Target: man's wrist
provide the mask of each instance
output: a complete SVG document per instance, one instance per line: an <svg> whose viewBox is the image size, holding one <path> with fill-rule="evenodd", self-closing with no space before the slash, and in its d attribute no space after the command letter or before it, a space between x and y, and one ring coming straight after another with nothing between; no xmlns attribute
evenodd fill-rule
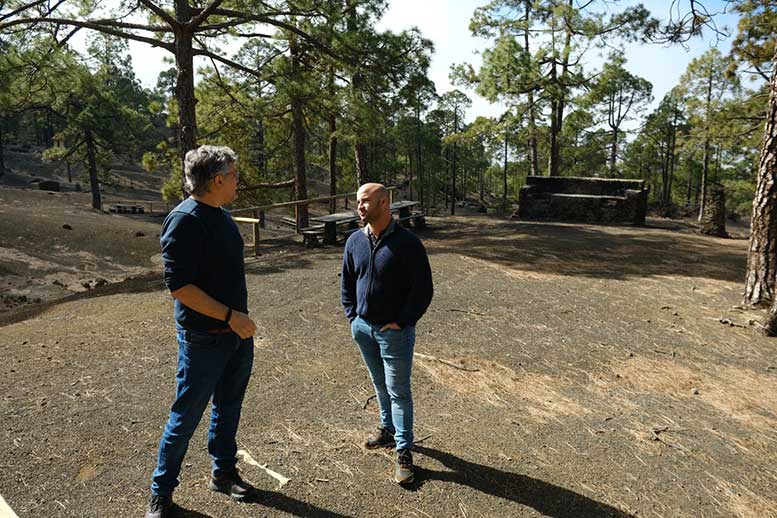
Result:
<svg viewBox="0 0 777 518"><path fill-rule="evenodd" d="M229 325L229 322L232 316L233 311L231 307L229 308L228 308L224 322L225 324Z"/></svg>

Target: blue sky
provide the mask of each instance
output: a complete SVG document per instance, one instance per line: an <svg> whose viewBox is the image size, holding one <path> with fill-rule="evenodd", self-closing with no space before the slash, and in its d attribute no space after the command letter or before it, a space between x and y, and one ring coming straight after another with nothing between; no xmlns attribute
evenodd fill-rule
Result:
<svg viewBox="0 0 777 518"><path fill-rule="evenodd" d="M389 0L389 8L377 26L381 29L398 31L412 27L418 27L424 36L434 42L435 51L429 73L440 94L454 88L448 77L451 65L468 62L477 67L481 61L478 52L490 46L488 41L471 36L469 21L475 8L487 2L483 0ZM687 47L635 44L626 47L627 67L631 72L647 79L653 84L654 107L677 82L691 60L715 45L725 54L729 51L731 39L716 43L710 34L705 34L705 38L696 38L687 43ZM151 49L148 45L132 42L130 48L136 73L144 86L151 87L155 85L158 74L172 65L162 62L164 56L172 57L167 52ZM498 116L505 110L503 106L490 104L471 91L463 89L474 101L465 118L470 121L479 115ZM719 12L715 19L720 27L728 26L732 33L736 30L736 16L723 12L727 3L723 0L709 0L705 2L710 12ZM672 2L668 0L644 0L643 4L657 17L664 20L668 18ZM588 60L587 69L592 72L601 66L602 60L597 49L590 49L586 55ZM615 5L611 0L606 3L620 10L625 6L639 3L633 0L624 0ZM679 0L686 8L689 0ZM198 61L195 66L204 66L205 61Z"/></svg>
<svg viewBox="0 0 777 518"><path fill-rule="evenodd" d="M448 79L451 65L468 62L477 67L480 62L479 51L490 46L488 41L470 36L469 23L473 12L477 7L488 3L482 0L389 0L389 8L378 26L385 29L399 30L417 26L424 36L435 43L435 52L429 74L436 85L439 94L455 88ZM635 44L626 46L626 68L633 73L647 79L653 84L654 106L658 105L662 97L677 84L690 61L716 44L712 34L702 38L696 38L689 42L686 49L678 45L670 46ZM474 100L466 118L469 122L479 115L498 116L505 110L503 106L490 104L472 91L462 89ZM657 18L664 20L669 18L671 1L648 0L640 2L623 1L613 7L620 10L625 6L641 3ZM718 0L707 0L706 4L709 11L719 13L715 18L720 28L727 24L733 34L736 29L737 16L724 12L725 2ZM586 55L589 63L587 69L593 71L601 66L602 60L597 49L590 49ZM729 51L731 38L716 45L725 54ZM687 0L679 2L687 7Z"/></svg>

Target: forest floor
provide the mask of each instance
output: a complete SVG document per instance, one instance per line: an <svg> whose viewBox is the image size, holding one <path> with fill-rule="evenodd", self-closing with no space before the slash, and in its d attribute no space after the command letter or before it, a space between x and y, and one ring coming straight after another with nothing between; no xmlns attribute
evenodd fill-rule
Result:
<svg viewBox="0 0 777 518"><path fill-rule="evenodd" d="M239 504L207 490L209 468L204 421L192 440L175 496L180 517L300 516L305 517L727 517L760 518L777 516L777 342L756 332L764 312L739 309L747 245L742 228L730 240L701 236L686 222L652 219L642 228L517 221L474 215L429 218L430 227L419 234L428 249L435 280L435 298L418 328L413 378L416 421L417 484L406 490L391 482L392 454L362 449L361 442L378 422L370 383L339 305L340 246L306 250L298 242L278 240L267 243L260 257L246 256L250 306L258 325L253 373L237 442L259 463L291 479L283 488L261 468L241 461L238 467L261 492L257 503ZM142 517L160 436L175 389L176 349L170 297L160 282L157 215L127 216L96 212L76 193L52 193L0 187L0 293L16 297L0 313L0 494L20 517Z"/></svg>

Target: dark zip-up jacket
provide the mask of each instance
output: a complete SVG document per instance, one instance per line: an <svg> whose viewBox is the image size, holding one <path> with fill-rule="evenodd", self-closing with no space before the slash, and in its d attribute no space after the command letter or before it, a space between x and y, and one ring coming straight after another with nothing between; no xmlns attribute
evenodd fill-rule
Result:
<svg viewBox="0 0 777 518"><path fill-rule="evenodd" d="M346 243L343 258L341 281L341 302L348 320L352 321L358 315L373 324L380 325L395 322L401 327L415 326L430 304L433 294L432 275L426 251L419 239L410 231L392 221L390 225L373 245L366 228L351 235Z"/></svg>

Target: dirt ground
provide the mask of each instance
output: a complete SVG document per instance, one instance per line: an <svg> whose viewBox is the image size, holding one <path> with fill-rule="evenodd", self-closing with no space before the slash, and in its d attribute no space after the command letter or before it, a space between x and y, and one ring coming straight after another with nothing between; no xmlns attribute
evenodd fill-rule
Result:
<svg viewBox="0 0 777 518"><path fill-rule="evenodd" d="M241 461L242 473L261 490L258 503L238 504L207 490L209 470L204 421L192 440L175 497L181 517L299 516L304 517L731 517L777 517L777 342L755 332L762 312L739 310L747 240L700 237L684 222L651 219L645 228L512 221L474 215L430 218L430 228L420 233L429 253L435 280L435 298L418 328L413 380L415 402L417 483L407 490L391 482L391 454L364 450L359 443L378 421L371 386L339 306L340 246L308 250L288 241L268 242L261 257L247 256L250 307L259 325L252 378L237 442L258 462L292 480L282 487L262 469ZM24 303L0 313L0 452L0 493L20 517L142 517L158 442L173 395L176 358L171 300L160 281L158 259L159 220L94 213L60 195L38 194L42 208L19 220L34 200L31 193L0 188L0 290L23 295L27 287L58 279L71 288L99 276L111 282L93 290L61 289L37 304ZM60 229L66 219L73 230Z"/></svg>

